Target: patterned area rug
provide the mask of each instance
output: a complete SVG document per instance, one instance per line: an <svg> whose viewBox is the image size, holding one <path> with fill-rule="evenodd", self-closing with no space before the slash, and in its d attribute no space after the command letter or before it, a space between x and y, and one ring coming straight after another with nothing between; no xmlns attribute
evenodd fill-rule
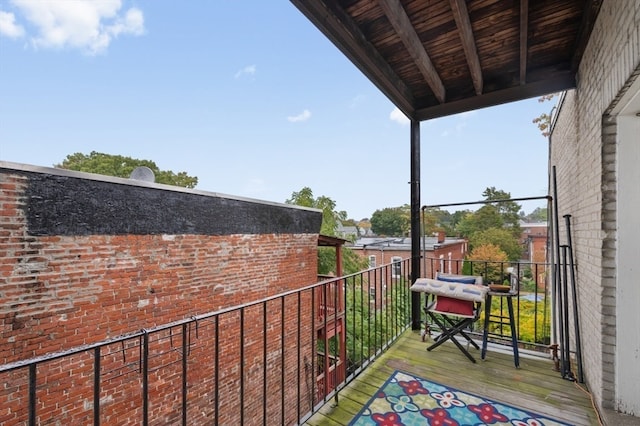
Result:
<svg viewBox="0 0 640 426"><path fill-rule="evenodd" d="M431 425L455 426L460 425L497 425L530 426L569 425L568 424L540 415L471 394L420 378L397 370L391 376L354 419L350 422L349 426L364 425L406 426Z"/></svg>

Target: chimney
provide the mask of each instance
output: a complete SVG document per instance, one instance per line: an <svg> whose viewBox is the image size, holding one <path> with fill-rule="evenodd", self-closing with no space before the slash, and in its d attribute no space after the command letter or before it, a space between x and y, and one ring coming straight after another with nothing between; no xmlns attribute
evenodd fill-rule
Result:
<svg viewBox="0 0 640 426"><path fill-rule="evenodd" d="M444 243L445 239L445 232L443 231L438 231L437 234L437 243Z"/></svg>

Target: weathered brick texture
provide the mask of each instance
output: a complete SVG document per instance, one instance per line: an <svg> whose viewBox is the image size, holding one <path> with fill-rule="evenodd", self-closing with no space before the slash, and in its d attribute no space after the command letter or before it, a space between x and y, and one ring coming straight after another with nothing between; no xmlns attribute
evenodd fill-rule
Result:
<svg viewBox="0 0 640 426"><path fill-rule="evenodd" d="M18 170L0 166L0 287L1 363L9 363L96 342L258 300L317 282L317 241L322 213L306 209L234 199L217 200L217 196L153 185L140 186L114 179L94 183L119 195L131 197L106 206L98 202L77 203L77 209L67 200L82 198L82 194L64 193L88 184L83 174L60 177L52 169ZM220 424L237 424L239 400L244 399L246 423L262 422L262 400L266 399L269 418L279 419L284 401L288 424L296 410L298 387L315 380L305 374L304 361L312 359L311 293L286 297L284 313L280 299L189 325L184 335L182 325L149 334L149 413L153 424L175 424L181 421L182 353L183 338L188 340L188 411L190 424L209 424L216 407L214 403L217 394ZM84 424L92 422L93 353L89 351L42 364L37 369L38 419L41 424ZM104 424L139 424L142 415L141 337L113 344L101 349L101 419ZM20 424L26 422L27 376L23 370L9 374L0 393L0 424ZM141 193L152 192L160 204L152 207L163 210L162 199L170 199L173 212L149 216L150 223L136 219L145 232L121 233L122 225L110 219L135 206L138 216L145 212L135 205ZM176 218L189 215L209 209L207 197L216 203L216 225L193 217L176 226ZM33 190L34 181L39 187L56 194L50 200ZM279 378L284 367L286 381L283 388ZM100 191L87 196L100 202ZM198 232L177 233L181 226ZM57 222L56 214L68 215ZM241 324L245 336L241 346ZM169 217L173 223L161 223Z"/></svg>
<svg viewBox="0 0 640 426"><path fill-rule="evenodd" d="M561 105L551 138L551 165L557 167L558 199L559 215L571 214L575 260L577 265L582 346L586 381L599 406L606 408L615 408L615 326L616 322L615 309L616 182L616 147L615 122L611 122L608 112L615 104L628 85L640 60L640 3L635 1L604 0L579 69L577 89L567 93ZM563 244L567 236L562 225L560 239Z"/></svg>

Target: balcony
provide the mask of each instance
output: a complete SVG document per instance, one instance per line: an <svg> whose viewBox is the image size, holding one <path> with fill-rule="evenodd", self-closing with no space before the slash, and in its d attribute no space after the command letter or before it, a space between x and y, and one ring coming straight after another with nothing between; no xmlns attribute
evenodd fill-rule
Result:
<svg viewBox="0 0 640 426"><path fill-rule="evenodd" d="M1 423L36 425L57 421L69 424L282 424L347 424L393 369L405 370L474 393L565 419L576 424L593 424L596 418L587 393L561 377L549 355L550 318L545 264L444 263L424 258L425 270L468 270L489 280L502 279L508 266L520 276L528 276L528 292L519 293L515 307L522 358L520 370L513 367L509 331L493 327L487 361L472 365L453 345L446 344L428 353L420 331L411 330L410 258L352 275L325 280L317 284L269 298L61 352L0 366L0 376L5 386L0 392L1 405L8 408L0 418ZM504 309L499 302L491 310ZM471 332L477 339L481 329Z"/></svg>
<svg viewBox="0 0 640 426"><path fill-rule="evenodd" d="M520 368L516 369L510 352L491 347L486 360L477 364L470 363L453 344L445 344L430 352L425 351L427 344L423 343L419 332L407 329L397 341L364 372L338 393L338 397L328 401L307 423L314 426L327 425L346 425L353 419L396 369L473 394L539 413L575 425L598 425L598 418L587 392L574 383L561 378L559 373L554 370L552 361L538 353L521 354Z"/></svg>

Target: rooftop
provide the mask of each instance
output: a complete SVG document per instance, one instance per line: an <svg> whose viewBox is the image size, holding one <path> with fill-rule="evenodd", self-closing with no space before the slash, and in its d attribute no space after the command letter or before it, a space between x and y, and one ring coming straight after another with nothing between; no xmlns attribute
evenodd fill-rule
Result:
<svg viewBox="0 0 640 426"><path fill-rule="evenodd" d="M384 250L409 251L411 250L411 237L366 237L356 240L351 248L358 249ZM463 238L445 237L445 241L439 243L437 237L426 237L421 239L421 244L423 249L430 250L449 245L457 244L467 241Z"/></svg>

